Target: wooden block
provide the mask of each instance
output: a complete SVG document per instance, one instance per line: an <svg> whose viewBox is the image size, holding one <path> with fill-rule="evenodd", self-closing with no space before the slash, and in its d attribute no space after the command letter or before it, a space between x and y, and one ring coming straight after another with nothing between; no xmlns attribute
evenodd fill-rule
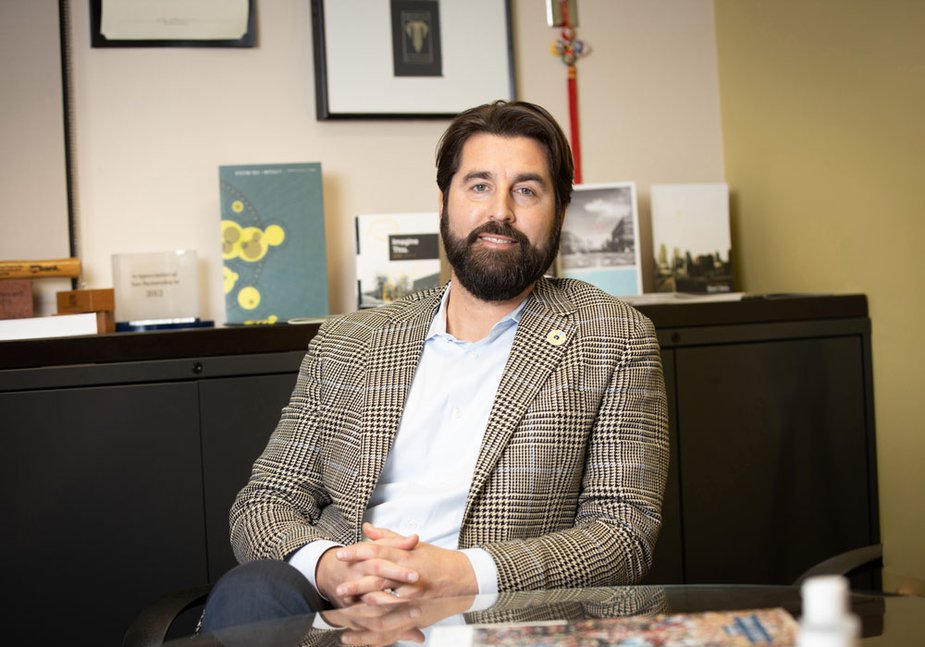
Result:
<svg viewBox="0 0 925 647"><path fill-rule="evenodd" d="M33 295L33 281L29 279L21 279L17 280L6 280L0 281L0 319L28 318L33 316L34 312Z"/></svg>
<svg viewBox="0 0 925 647"><path fill-rule="evenodd" d="M97 319L97 333L115 333L115 319L113 310L108 310L104 311L96 311Z"/></svg>
<svg viewBox="0 0 925 647"><path fill-rule="evenodd" d="M57 292L57 313L62 314L89 312L114 311L114 289L90 289L63 291Z"/></svg>

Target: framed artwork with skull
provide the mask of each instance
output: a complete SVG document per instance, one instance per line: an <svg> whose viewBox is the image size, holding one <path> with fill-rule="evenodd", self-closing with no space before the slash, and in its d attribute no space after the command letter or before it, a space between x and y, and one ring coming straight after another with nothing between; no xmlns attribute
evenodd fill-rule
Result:
<svg viewBox="0 0 925 647"><path fill-rule="evenodd" d="M439 11L439 3L433 0L391 0L392 47L394 76L417 76L442 77L442 64Z"/></svg>
<svg viewBox="0 0 925 647"><path fill-rule="evenodd" d="M317 119L412 118L449 118L470 107L498 99L514 99L514 72L512 48L510 0L467 0L463 3L437 0L312 0L312 19Z"/></svg>

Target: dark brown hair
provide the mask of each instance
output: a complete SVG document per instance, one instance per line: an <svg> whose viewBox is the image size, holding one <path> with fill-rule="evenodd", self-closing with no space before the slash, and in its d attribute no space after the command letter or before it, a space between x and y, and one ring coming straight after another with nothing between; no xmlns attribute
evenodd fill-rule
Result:
<svg viewBox="0 0 925 647"><path fill-rule="evenodd" d="M531 103L519 101L509 102L500 100L469 109L459 114L445 131L438 144L436 162L438 187L443 193L445 207L447 201L450 184L459 167L462 149L465 143L472 135L483 133L508 137L522 136L536 140L546 148L550 174L554 184L556 203L556 215L561 216L571 199L574 169L571 151L567 139L556 121L544 108Z"/></svg>

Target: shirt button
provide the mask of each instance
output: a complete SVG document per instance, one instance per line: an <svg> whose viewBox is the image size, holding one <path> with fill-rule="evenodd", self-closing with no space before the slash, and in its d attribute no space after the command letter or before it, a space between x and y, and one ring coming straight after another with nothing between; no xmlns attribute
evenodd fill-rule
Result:
<svg viewBox="0 0 925 647"><path fill-rule="evenodd" d="M417 528L417 524L416 520L410 520L406 523L406 527L410 529L415 529Z"/></svg>
<svg viewBox="0 0 925 647"><path fill-rule="evenodd" d="M460 419L462 414L461 413L460 409L457 407L453 407L451 411L451 414L454 419Z"/></svg>

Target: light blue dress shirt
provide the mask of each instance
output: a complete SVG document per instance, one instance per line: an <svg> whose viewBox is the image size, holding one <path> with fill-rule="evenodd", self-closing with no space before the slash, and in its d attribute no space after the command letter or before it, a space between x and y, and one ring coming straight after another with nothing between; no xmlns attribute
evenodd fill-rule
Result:
<svg viewBox="0 0 925 647"><path fill-rule="evenodd" d="M470 484L492 406L514 339L525 301L493 326L487 337L475 342L461 341L446 332L446 308L450 292L448 288L427 334L423 350L393 446L368 505L364 521L407 535L417 533L422 541L449 549L457 549L460 527ZM497 568L491 556L479 547L462 550L475 570L480 594L497 593ZM337 543L315 541L302 548L289 561L315 585L315 568L322 553Z"/></svg>

